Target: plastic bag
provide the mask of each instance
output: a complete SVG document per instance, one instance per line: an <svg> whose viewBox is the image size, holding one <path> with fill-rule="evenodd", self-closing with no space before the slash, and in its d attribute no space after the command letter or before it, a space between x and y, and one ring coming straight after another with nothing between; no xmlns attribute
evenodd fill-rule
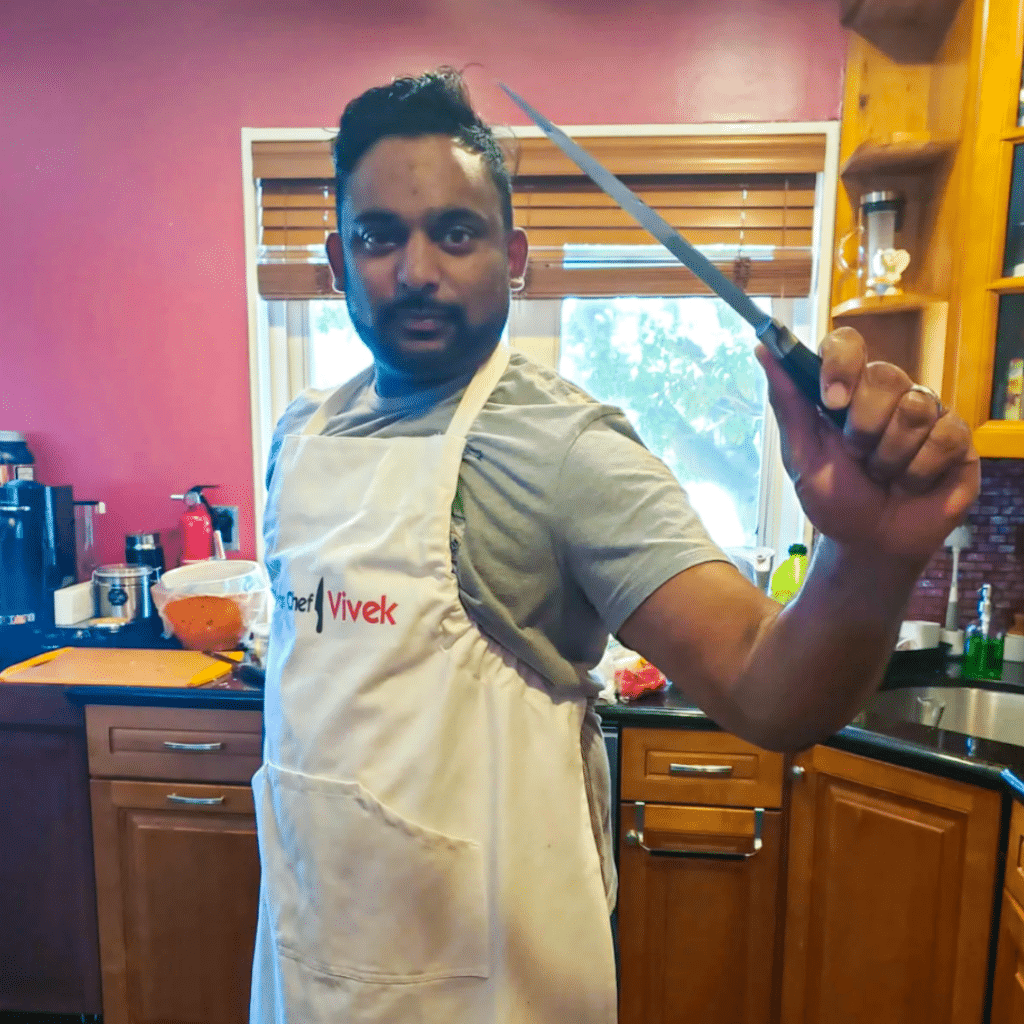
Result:
<svg viewBox="0 0 1024 1024"><path fill-rule="evenodd" d="M150 588L153 601L164 625L164 637L177 636L186 647L196 650L224 650L233 648L269 617L269 585L240 592L226 592L223 581L205 580L177 583L169 589L162 579ZM180 607L168 614L168 607L177 603Z"/></svg>
<svg viewBox="0 0 1024 1024"><path fill-rule="evenodd" d="M645 693L658 691L669 685L666 677L651 663L635 652L623 645L614 638L610 638L605 654L595 669L600 678L607 684L607 688L614 687L614 691L620 700L625 701L633 700Z"/></svg>

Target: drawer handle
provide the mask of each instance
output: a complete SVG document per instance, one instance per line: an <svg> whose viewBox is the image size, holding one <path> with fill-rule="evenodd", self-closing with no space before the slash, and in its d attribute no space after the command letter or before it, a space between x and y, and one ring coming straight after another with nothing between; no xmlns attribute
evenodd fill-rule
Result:
<svg viewBox="0 0 1024 1024"><path fill-rule="evenodd" d="M684 764L670 763L669 768L669 774L676 776L731 776L734 770L732 765L700 764Z"/></svg>
<svg viewBox="0 0 1024 1024"><path fill-rule="evenodd" d="M224 745L223 742L201 743L185 743L170 741L164 741L163 746L170 750L185 752L210 752L223 749Z"/></svg>
<svg viewBox="0 0 1024 1024"><path fill-rule="evenodd" d="M214 806L223 804L225 800L224 796L206 798L182 796L172 793L167 796L168 802L185 805L198 806Z"/></svg>
<svg viewBox="0 0 1024 1024"><path fill-rule="evenodd" d="M647 846L644 837L645 803L636 801L634 808L635 828L628 831L625 837L625 842L653 856L679 858L696 858L722 860L747 860L756 855L762 848L762 832L764 808L754 808L754 832L751 849L747 851L726 851L701 849L656 848Z"/></svg>

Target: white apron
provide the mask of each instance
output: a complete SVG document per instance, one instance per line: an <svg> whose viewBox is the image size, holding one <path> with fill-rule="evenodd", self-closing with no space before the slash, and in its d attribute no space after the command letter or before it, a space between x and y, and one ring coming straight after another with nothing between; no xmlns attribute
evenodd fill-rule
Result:
<svg viewBox="0 0 1024 1024"><path fill-rule="evenodd" d="M253 780L263 874L251 1004L251 1024L613 1024L616 1017L615 967L605 892L587 804L579 736L586 702L582 694L562 695L476 627L463 608L450 559L450 517L467 431L507 365L508 349L500 345L469 386L446 434L421 438L337 438L318 436L329 418L351 397L351 382L330 398L301 434L286 437L272 480L266 517L267 558L276 600L267 670L265 763Z"/></svg>

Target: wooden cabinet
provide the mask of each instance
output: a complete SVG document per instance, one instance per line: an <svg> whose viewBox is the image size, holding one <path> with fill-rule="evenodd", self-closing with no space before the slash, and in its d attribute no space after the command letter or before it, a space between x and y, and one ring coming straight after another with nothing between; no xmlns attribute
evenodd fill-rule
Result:
<svg viewBox="0 0 1024 1024"><path fill-rule="evenodd" d="M800 756L792 790L781 1017L782 1024L978 1024L982 1018L994 896L1001 799L1000 794L823 747Z"/></svg>
<svg viewBox="0 0 1024 1024"><path fill-rule="evenodd" d="M620 1021L624 1024L713 1022L719 1024L980 1024L983 1018L995 895L1002 794L821 746L798 757L783 786L784 759L724 734L626 728L622 737L619 927L621 962ZM1018 948L1024 940L1019 920L1004 912L1002 966L1007 1005L1018 1006ZM1024 811L1020 810L1007 864L1007 883L1024 889Z"/></svg>
<svg viewBox="0 0 1024 1024"><path fill-rule="evenodd" d="M59 688L1 685L0 690L0 827L3 831L0 852L0 1018L6 1010L44 1014L96 1015L101 1012L99 963L84 721L79 710L68 705Z"/></svg>
<svg viewBox="0 0 1024 1024"><path fill-rule="evenodd" d="M105 1024L232 1024L246 1020L257 914L260 870L251 787L232 783L241 775L250 777L259 763L260 714L232 711L91 707L87 709L104 1014ZM126 777L98 777L105 772Z"/></svg>
<svg viewBox="0 0 1024 1024"><path fill-rule="evenodd" d="M961 0L841 0L842 23L867 39L894 59L904 63L917 63L931 61L941 46Z"/></svg>
<svg viewBox="0 0 1024 1024"><path fill-rule="evenodd" d="M1024 119L1021 115L1022 57L1024 50L1024 11L1017 0L989 0L984 6L986 25L983 59L979 63L973 167L963 198L966 221L959 300L955 400L956 409L975 429L975 442L981 456L1024 457L1024 413L1017 397L1024 354Z"/></svg>
<svg viewBox="0 0 1024 1024"><path fill-rule="evenodd" d="M866 272L861 278L834 265L831 296L832 326L852 326L866 338L870 358L892 361L948 399L952 386L951 328L958 314L952 304L964 249L963 187L970 173L974 120L973 105L984 0L844 0L843 22L854 30L848 38L840 150L840 187L836 196L835 242L857 231L862 198L870 193L891 192L900 198L901 212L894 248L907 250L911 259L900 283L903 294L867 295ZM829 251L821 257L831 262L835 254Z"/></svg>
<svg viewBox="0 0 1024 1024"><path fill-rule="evenodd" d="M1024 806L1016 801L1013 806L1010 825L994 977L990 1024L1024 1024L1024 911L1021 904L1024 899Z"/></svg>
<svg viewBox="0 0 1024 1024"><path fill-rule="evenodd" d="M654 1024L662 1022L761 1024L771 1021L777 975L776 946L782 837L781 811L783 759L722 733L629 729L623 731L618 922L621 963L620 1024Z"/></svg>
<svg viewBox="0 0 1024 1024"><path fill-rule="evenodd" d="M1008 892L1004 892L1002 903L994 981L990 1024L1024 1024L1024 911Z"/></svg>

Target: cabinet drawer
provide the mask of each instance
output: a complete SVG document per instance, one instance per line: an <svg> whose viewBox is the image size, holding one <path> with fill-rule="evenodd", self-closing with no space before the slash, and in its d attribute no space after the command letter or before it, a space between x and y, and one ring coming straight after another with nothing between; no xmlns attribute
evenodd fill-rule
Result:
<svg viewBox="0 0 1024 1024"><path fill-rule="evenodd" d="M135 778L219 782L248 782L262 762L262 717L259 711L236 711L228 709L192 709L153 707L88 706L86 716L90 776L98 778Z"/></svg>
<svg viewBox="0 0 1024 1024"><path fill-rule="evenodd" d="M621 800L744 807L781 807L784 759L782 754L765 751L728 734L674 730L628 728L623 730L621 761Z"/></svg>
<svg viewBox="0 0 1024 1024"><path fill-rule="evenodd" d="M1012 806L1006 861L1005 887L1019 904L1024 905L1024 805L1015 800Z"/></svg>

